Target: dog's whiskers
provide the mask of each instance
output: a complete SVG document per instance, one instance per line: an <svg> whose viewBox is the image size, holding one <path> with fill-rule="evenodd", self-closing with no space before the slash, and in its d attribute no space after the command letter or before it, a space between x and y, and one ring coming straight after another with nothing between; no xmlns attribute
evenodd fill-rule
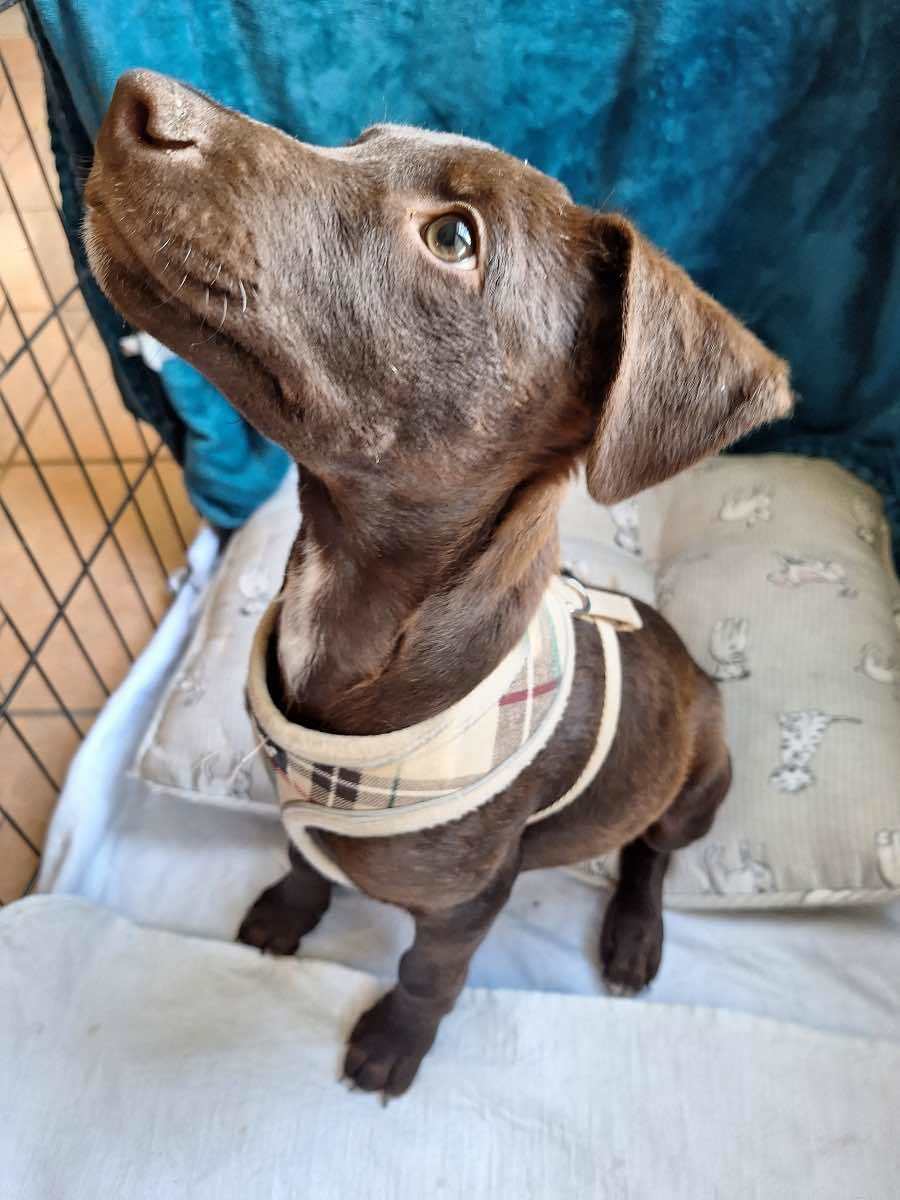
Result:
<svg viewBox="0 0 900 1200"><path fill-rule="evenodd" d="M156 253L158 254L170 243L172 239L172 235L169 235L160 245L157 249Z"/></svg>
<svg viewBox="0 0 900 1200"><path fill-rule="evenodd" d="M207 326L208 313L209 309L210 291L209 285L205 287L205 293L204 311L201 321L201 329ZM190 349L194 349L203 344L201 340L190 343ZM205 341L210 341L208 337Z"/></svg>
<svg viewBox="0 0 900 1200"><path fill-rule="evenodd" d="M241 295L242 303L242 313L246 314L247 308L247 295L243 281L238 277L238 284Z"/></svg>
<svg viewBox="0 0 900 1200"><path fill-rule="evenodd" d="M227 296L223 296L223 308L222 317L217 328L204 340L207 344L214 339L223 329L227 314L228 303ZM198 345L201 343L194 343L194 345Z"/></svg>

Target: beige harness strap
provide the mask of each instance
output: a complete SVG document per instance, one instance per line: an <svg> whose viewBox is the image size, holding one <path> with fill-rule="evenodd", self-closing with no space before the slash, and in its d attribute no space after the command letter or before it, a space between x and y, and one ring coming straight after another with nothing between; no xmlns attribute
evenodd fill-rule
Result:
<svg viewBox="0 0 900 1200"><path fill-rule="evenodd" d="M572 577L557 576L551 585L554 595L545 599L557 633L557 644L569 644L563 656L563 683L543 719L543 726L513 754L493 766L484 779L490 780L491 791L485 791L482 779L472 786L402 807L347 811L319 803L314 805L282 798L283 820L294 843L310 864L326 878L352 888L353 884L309 834L310 828L363 837L416 831L458 819L511 784L524 767L549 740L567 704L574 671L575 650L571 618L594 621L601 639L605 670L603 709L593 751L572 787L560 798L528 819L528 825L544 821L577 799L595 779L612 745L617 730L622 696L622 671L618 632L638 630L643 622L629 597L586 587ZM411 729L364 739L348 739L301 730L304 740L303 752L327 763L344 762L361 773L377 769L384 754L403 757L412 736L412 751L435 724L435 719ZM261 733L272 739L275 748L291 747L293 726L274 708L265 681L265 655L274 618L270 612L261 624L256 638L248 683L248 699ZM510 683L507 670L496 686L495 703ZM493 684L496 671L465 702ZM351 745L355 757L346 759L347 743ZM447 713L436 720L441 727L447 720ZM335 746L346 756L335 758Z"/></svg>
<svg viewBox="0 0 900 1200"><path fill-rule="evenodd" d="M578 798L594 780L609 752L617 729L621 705L622 683L621 654L616 631L631 632L642 628L642 621L632 601L626 596L585 587L572 577L560 576L558 581L577 601L577 608L571 598L565 598L576 618L593 621L601 639L604 657L605 681L604 703L596 741L590 757L572 787L562 796L550 805L533 814L527 821L528 825L536 824L556 814Z"/></svg>

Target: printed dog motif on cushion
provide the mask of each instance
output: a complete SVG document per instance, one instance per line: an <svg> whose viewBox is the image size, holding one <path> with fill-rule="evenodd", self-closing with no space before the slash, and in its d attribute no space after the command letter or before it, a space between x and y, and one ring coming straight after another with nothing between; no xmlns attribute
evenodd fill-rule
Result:
<svg viewBox="0 0 900 1200"><path fill-rule="evenodd" d="M882 647L875 643L870 642L863 646L860 659L855 669L875 682L890 686L900 682L900 662L896 653L885 652Z"/></svg>
<svg viewBox="0 0 900 1200"><path fill-rule="evenodd" d="M214 796L229 797L246 801L250 800L252 780L247 757L222 751L206 754L193 765L192 773L194 789Z"/></svg>
<svg viewBox="0 0 900 1200"><path fill-rule="evenodd" d="M642 555L640 536L639 513L637 499L633 497L612 506L608 510L615 526L614 544L627 553L637 557Z"/></svg>
<svg viewBox="0 0 900 1200"><path fill-rule="evenodd" d="M859 661L854 669L877 684L891 688L894 699L900 701L900 650L889 652L876 642L868 642L861 648Z"/></svg>
<svg viewBox="0 0 900 1200"><path fill-rule="evenodd" d="M762 858L754 858L750 844L742 840L737 847L737 860L734 866L729 863L726 848L720 843L711 843L705 850L704 858L713 891L720 895L755 895L775 890L776 885L774 875L770 867Z"/></svg>
<svg viewBox="0 0 900 1200"><path fill-rule="evenodd" d="M205 677L202 662L195 658L187 663L177 678L176 685L180 702L186 707L191 707L198 702L205 696L208 686L208 681Z"/></svg>
<svg viewBox="0 0 900 1200"><path fill-rule="evenodd" d="M779 571L767 574L768 581L780 587L794 588L816 583L833 584L839 585L838 595L849 598L855 597L859 593L849 585L846 569L839 562L777 554L781 567Z"/></svg>
<svg viewBox="0 0 900 1200"><path fill-rule="evenodd" d="M769 522L772 517L772 495L770 490L757 486L750 490L737 490L725 497L719 512L719 519L725 522L742 522L748 529L760 522Z"/></svg>
<svg viewBox="0 0 900 1200"><path fill-rule="evenodd" d="M788 793L794 793L805 789L815 783L816 778L809 764L829 727L836 723L862 724L859 718L844 716L833 716L817 709L781 713L778 718L781 729L781 755L782 763L771 772L770 781L777 790Z"/></svg>
<svg viewBox="0 0 900 1200"><path fill-rule="evenodd" d="M710 636L710 654L714 662L713 677L720 682L748 678L750 674L747 658L747 650L749 638L749 621L745 618L729 618L717 619Z"/></svg>

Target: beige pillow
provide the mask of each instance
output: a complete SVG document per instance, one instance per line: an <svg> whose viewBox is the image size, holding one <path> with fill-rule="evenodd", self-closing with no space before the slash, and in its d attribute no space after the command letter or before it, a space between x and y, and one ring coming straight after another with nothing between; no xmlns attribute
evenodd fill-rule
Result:
<svg viewBox="0 0 900 1200"><path fill-rule="evenodd" d="M710 835L675 856L667 880L666 903L680 907L785 906L879 901L900 893L900 588L891 565L888 532L878 494L832 463L787 456L721 457L610 510L595 506L579 483L567 500L562 521L564 564L590 584L620 588L656 604L677 629L697 661L722 684L735 781ZM295 482L291 481L232 538L182 665L164 695L139 753L136 770L154 785L189 799L277 814L271 784L257 753L243 706L244 675L255 623L279 583L298 520ZM577 869L583 877L602 884L615 878L615 855Z"/></svg>
<svg viewBox="0 0 900 1200"><path fill-rule="evenodd" d="M273 818L279 816L271 778L256 744L244 704L244 691L252 637L264 611L281 586L287 557L300 524L296 474L292 469L274 496L231 538L205 596L199 619L182 661L163 694L141 744L134 769L144 780L176 797L244 810L255 806Z"/></svg>
<svg viewBox="0 0 900 1200"><path fill-rule="evenodd" d="M697 662L720 681L734 766L733 786L709 836L675 856L667 878L667 904L685 907L775 906L877 901L900 891L900 589L890 561L889 534L878 495L834 464L794 456L719 457L649 492L597 522L581 497L571 499L566 529L582 540L563 539L566 558L585 560L583 541L587 531L606 532L607 547L626 542L635 562L643 561L655 584L656 605L680 633ZM609 585L623 576L621 566L596 547L594 583ZM589 864L586 872L599 881L615 878L615 856Z"/></svg>

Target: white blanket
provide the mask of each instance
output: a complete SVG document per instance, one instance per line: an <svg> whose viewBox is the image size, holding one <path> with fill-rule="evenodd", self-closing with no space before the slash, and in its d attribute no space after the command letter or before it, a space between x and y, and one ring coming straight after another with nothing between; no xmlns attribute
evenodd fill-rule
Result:
<svg viewBox="0 0 900 1200"><path fill-rule="evenodd" d="M787 1024L727 1012L535 993L468 990L446 1024L411 1093L383 1111L368 1094L349 1094L336 1082L346 1031L377 989L364 974L324 962L265 959L247 949L146 930L77 898L37 897L0 911L0 1094L7 1098L0 1127L0 1196L5 1200L206 1200L274 1200L302 1197L372 1200L608 1198L615 1200L739 1200L808 1197L818 1200L894 1200L900 1176L900 1047L887 1041L818 1033Z"/></svg>

